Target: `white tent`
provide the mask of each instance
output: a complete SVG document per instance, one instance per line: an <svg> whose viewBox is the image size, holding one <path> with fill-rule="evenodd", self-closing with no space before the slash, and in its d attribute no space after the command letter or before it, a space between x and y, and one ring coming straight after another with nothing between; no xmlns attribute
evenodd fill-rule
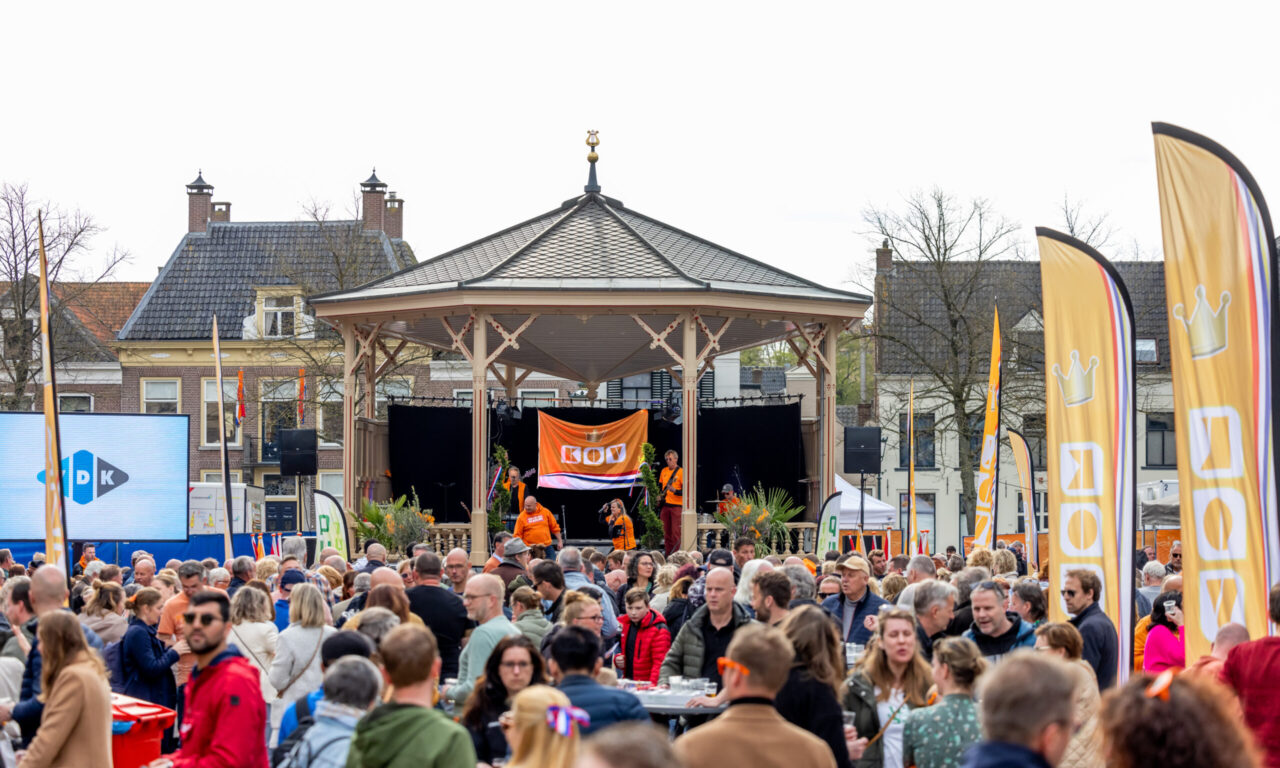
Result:
<svg viewBox="0 0 1280 768"><path fill-rule="evenodd" d="M1178 479L1139 483L1137 488L1141 515L1141 526L1146 527L1175 527L1180 525L1180 500Z"/></svg>
<svg viewBox="0 0 1280 768"><path fill-rule="evenodd" d="M836 491L841 492L839 522L840 528L846 530L859 528L860 514L866 529L878 529L898 526L898 510L894 507L860 491L837 474L834 479ZM866 508L860 508L863 503Z"/></svg>

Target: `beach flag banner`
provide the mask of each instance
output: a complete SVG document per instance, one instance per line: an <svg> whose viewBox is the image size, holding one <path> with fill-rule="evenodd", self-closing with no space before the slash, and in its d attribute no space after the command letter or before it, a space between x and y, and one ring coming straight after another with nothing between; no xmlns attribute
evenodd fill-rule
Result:
<svg viewBox="0 0 1280 768"><path fill-rule="evenodd" d="M818 538L816 545L816 553L821 557L828 551L834 550L840 551L839 515L842 495L838 490L828 497L822 508L819 519Z"/></svg>
<svg viewBox="0 0 1280 768"><path fill-rule="evenodd" d="M305 369L300 368L298 371L298 392L297 399L298 421L300 425L305 424L305 411L306 389Z"/></svg>
<svg viewBox="0 0 1280 768"><path fill-rule="evenodd" d="M907 426L909 436L908 489L909 533L907 540L910 551L904 554L920 554L920 543L919 530L917 526L917 514L915 472L916 451L914 421L914 380L909 383L908 417Z"/></svg>
<svg viewBox="0 0 1280 768"><path fill-rule="evenodd" d="M1020 432L1012 429L1006 429L1018 476L1018 488L1022 495L1023 507L1026 556L1028 563L1039 563L1037 520L1035 504L1034 475L1031 452L1028 444Z"/></svg>
<svg viewBox="0 0 1280 768"><path fill-rule="evenodd" d="M976 490L975 517L975 545L991 550L994 544L996 517L998 466L999 462L999 439L1001 368L1002 350L997 307L994 314L989 375L985 411L984 429L979 458L979 482Z"/></svg>
<svg viewBox="0 0 1280 768"><path fill-rule="evenodd" d="M626 488L639 480L643 456L642 446L647 442L648 410L640 410L620 420L606 424L589 426L575 424L552 417L539 410L539 438L538 487L578 490L605 490Z"/></svg>
<svg viewBox="0 0 1280 768"><path fill-rule="evenodd" d="M314 502L316 518L316 541L317 551L332 547L344 560L348 558L348 539L345 516L337 499L325 492L317 490L314 495Z"/></svg>
<svg viewBox="0 0 1280 768"><path fill-rule="evenodd" d="M1273 397L1276 356L1272 337L1277 256L1271 220L1260 189L1245 166L1223 147L1202 136L1169 124L1153 124L1163 239L1166 293L1172 369L1183 554L1185 641L1188 660L1207 654L1218 629L1231 621L1245 625L1254 639L1273 631L1267 613L1269 587L1280 575L1280 532L1277 528Z"/></svg>
<svg viewBox="0 0 1280 768"><path fill-rule="evenodd" d="M237 428L241 427L242 423L245 418L244 379L244 374L243 369L239 369L237 376L237 400L234 418L234 423Z"/></svg>
<svg viewBox="0 0 1280 768"><path fill-rule="evenodd" d="M222 483L224 487L224 557L229 560L233 557L232 546L232 495L229 468L229 458L226 429L225 410L225 393L217 316L212 316L212 339L216 381L218 421Z"/></svg>
<svg viewBox="0 0 1280 768"><path fill-rule="evenodd" d="M1061 588L1069 570L1095 571L1102 584L1097 602L1119 630L1118 681L1124 682L1131 667L1133 615L1133 569L1127 564L1134 549L1135 500L1133 314L1125 284L1109 261L1085 243L1049 229L1037 228L1043 294L1049 491L1050 621L1066 620Z"/></svg>
<svg viewBox="0 0 1280 768"><path fill-rule="evenodd" d="M46 565L57 566L65 576L70 577L71 565L66 538L67 527L63 493L63 482L60 438L51 323L47 259L44 243L42 214L37 212L39 265L40 339L42 363L42 402L45 421L45 469L43 476L45 487L45 537Z"/></svg>

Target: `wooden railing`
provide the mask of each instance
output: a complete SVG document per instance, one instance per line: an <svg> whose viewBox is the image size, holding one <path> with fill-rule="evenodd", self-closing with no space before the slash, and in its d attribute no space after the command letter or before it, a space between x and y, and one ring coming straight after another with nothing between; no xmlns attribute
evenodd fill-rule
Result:
<svg viewBox="0 0 1280 768"><path fill-rule="evenodd" d="M776 535L770 543L773 553L782 556L805 554L816 552L817 523L785 523L786 536ZM698 523L696 545L699 549L720 548L732 548L729 531L720 523Z"/></svg>
<svg viewBox="0 0 1280 768"><path fill-rule="evenodd" d="M435 552L439 553L442 557L454 548L460 548L469 553L471 549L471 525L467 523L453 523L451 524L438 524L428 528L426 536L426 543L430 545Z"/></svg>

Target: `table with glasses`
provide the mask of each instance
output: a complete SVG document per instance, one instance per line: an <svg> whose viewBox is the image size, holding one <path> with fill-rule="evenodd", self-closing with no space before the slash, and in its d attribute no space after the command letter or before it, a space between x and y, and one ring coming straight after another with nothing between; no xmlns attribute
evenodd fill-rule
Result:
<svg viewBox="0 0 1280 768"><path fill-rule="evenodd" d="M714 696L717 690L716 684L705 678L685 678L677 676L671 678L669 687L642 688L632 681L619 680L619 688L630 691L639 698L642 704L650 714L668 718L702 715L713 716L724 711L727 703L718 707L703 707L689 706L688 701L700 696Z"/></svg>

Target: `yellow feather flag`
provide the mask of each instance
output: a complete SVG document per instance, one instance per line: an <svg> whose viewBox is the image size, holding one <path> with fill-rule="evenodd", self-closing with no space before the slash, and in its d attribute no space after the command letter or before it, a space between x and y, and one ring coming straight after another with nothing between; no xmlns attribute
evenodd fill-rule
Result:
<svg viewBox="0 0 1280 768"><path fill-rule="evenodd" d="M904 552L912 555L921 553L920 536L917 520L917 513L915 475L915 467L916 453L914 421L914 381L911 380L909 387L908 420L907 424L909 436L908 493L909 523L909 536L904 545Z"/></svg>
<svg viewBox="0 0 1280 768"><path fill-rule="evenodd" d="M57 566L66 576L70 577L71 565L66 545L67 533L56 388L51 329L47 258L44 244L42 215L38 212L38 240L40 323L43 385L43 410L45 418L45 492L46 566Z"/></svg>
<svg viewBox="0 0 1280 768"><path fill-rule="evenodd" d="M1273 399L1275 395L1273 336L1277 253L1269 213L1257 184L1242 163L1217 143L1173 125L1153 124L1164 248L1165 275L1172 369L1183 552L1184 635L1188 660L1207 654L1218 629L1229 622L1244 624L1255 639L1272 631L1267 614L1268 590L1280 573L1280 533L1277 528Z"/></svg>
<svg viewBox="0 0 1280 768"><path fill-rule="evenodd" d="M979 461L979 482L976 490L974 546L992 549L995 535L997 495L996 491L998 474L1001 370L1001 358L1002 354L998 312L998 307L995 311L991 347L991 356L985 412L984 430Z"/></svg>

